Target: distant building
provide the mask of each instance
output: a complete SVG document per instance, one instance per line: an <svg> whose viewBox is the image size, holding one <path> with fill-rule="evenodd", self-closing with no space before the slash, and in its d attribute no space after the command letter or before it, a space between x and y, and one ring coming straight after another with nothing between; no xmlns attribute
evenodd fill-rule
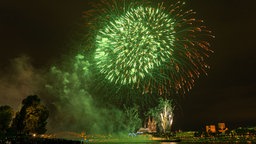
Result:
<svg viewBox="0 0 256 144"><path fill-rule="evenodd" d="M227 127L226 129L225 123L218 123L218 132L221 133L225 133L228 129Z"/></svg>
<svg viewBox="0 0 256 144"><path fill-rule="evenodd" d="M206 132L209 133L217 133L215 132L221 133L225 133L228 129L225 125L225 123L218 123L218 124L217 127L218 125L217 130L215 125L206 125Z"/></svg>
<svg viewBox="0 0 256 144"><path fill-rule="evenodd" d="M206 132L209 133L216 133L216 129L215 125L206 125Z"/></svg>

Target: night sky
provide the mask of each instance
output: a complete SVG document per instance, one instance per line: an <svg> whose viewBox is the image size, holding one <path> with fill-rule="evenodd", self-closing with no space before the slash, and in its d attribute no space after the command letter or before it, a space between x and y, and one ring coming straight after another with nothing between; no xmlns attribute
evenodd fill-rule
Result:
<svg viewBox="0 0 256 144"><path fill-rule="evenodd" d="M181 97L177 100L179 103L174 121L174 127L178 129L183 129L190 130L203 128L207 124L216 124L219 122L226 122L227 127L234 128L240 126L256 126L256 48L255 43L256 35L256 0L187 0L187 6L197 12L197 17L203 19L205 23L217 38L210 40L211 48L214 52L209 61L211 68L208 72L208 76L202 76L197 80L194 88L186 95ZM31 70L30 75L20 76L25 79L19 79L19 81L26 80L31 80L30 76L36 77L36 72L44 70L59 59L63 55L70 51L69 42L75 34L78 25L81 25L82 14L88 7L88 1L82 0L63 1L59 0L26 0L22 1L16 0L0 0L0 49L0 105L7 104L17 107L23 97L30 93L30 90L25 90L16 84L15 73L14 63L21 59L30 63L27 65ZM28 85L37 85L32 83Z"/></svg>

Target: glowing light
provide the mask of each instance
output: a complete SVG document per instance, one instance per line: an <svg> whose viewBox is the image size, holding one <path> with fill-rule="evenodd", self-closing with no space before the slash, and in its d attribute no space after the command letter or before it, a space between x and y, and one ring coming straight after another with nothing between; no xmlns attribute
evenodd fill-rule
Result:
<svg viewBox="0 0 256 144"><path fill-rule="evenodd" d="M211 33L206 27L202 25L202 20L198 20L194 18L195 12L191 10L183 10L184 2L179 2L167 5L167 2L159 3L152 1L143 1L145 0L131 1L118 0L106 1L103 0L93 7L94 11L89 11L84 15L89 19L87 24L93 31L89 36L94 40L91 45L95 50L94 61L98 71L106 80L118 86L130 86L139 89L143 93L156 92L160 95L165 94L169 94L173 90L177 92L183 92L188 91L193 87L195 79L199 77L202 73L206 74L206 70L210 67L204 62L211 52L209 43L204 41L205 37L211 37Z"/></svg>

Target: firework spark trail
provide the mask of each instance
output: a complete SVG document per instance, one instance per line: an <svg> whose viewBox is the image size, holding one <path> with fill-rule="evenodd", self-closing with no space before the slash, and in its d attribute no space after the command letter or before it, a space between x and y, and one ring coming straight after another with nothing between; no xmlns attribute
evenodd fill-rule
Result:
<svg viewBox="0 0 256 144"><path fill-rule="evenodd" d="M88 20L87 26L94 31L89 34L89 39L92 39L91 47L95 49L94 61L98 71L108 81L118 86L130 86L142 91L142 93L148 93L157 92L159 95L168 94L172 91L184 93L192 88L196 79L202 74L207 74L206 72L209 67L205 61L213 51L209 49L210 44L203 40L213 36L210 31L203 25L203 21L195 18L195 12L192 10L183 10L185 3L180 1L170 4L166 1L162 2L148 1L143 0L135 1L116 0L108 1L102 0L94 6L92 10L86 11L85 15Z"/></svg>

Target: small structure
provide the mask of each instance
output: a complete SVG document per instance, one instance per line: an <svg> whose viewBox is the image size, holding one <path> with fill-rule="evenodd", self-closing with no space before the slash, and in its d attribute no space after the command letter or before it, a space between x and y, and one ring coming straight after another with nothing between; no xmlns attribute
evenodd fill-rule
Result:
<svg viewBox="0 0 256 144"><path fill-rule="evenodd" d="M225 123L218 123L218 132L221 133L225 133L228 129L227 127L226 129Z"/></svg>
<svg viewBox="0 0 256 144"><path fill-rule="evenodd" d="M147 128L141 128L136 132L140 134L141 133L148 133L149 129Z"/></svg>
<svg viewBox="0 0 256 144"><path fill-rule="evenodd" d="M206 125L206 132L209 133L218 133L216 132L221 133L225 133L228 129L225 125L225 123L221 122L222 123L218 123L218 124L217 127L218 125L217 130L215 125Z"/></svg>
<svg viewBox="0 0 256 144"><path fill-rule="evenodd" d="M209 133L216 133L216 129L215 125L206 125L206 132Z"/></svg>

